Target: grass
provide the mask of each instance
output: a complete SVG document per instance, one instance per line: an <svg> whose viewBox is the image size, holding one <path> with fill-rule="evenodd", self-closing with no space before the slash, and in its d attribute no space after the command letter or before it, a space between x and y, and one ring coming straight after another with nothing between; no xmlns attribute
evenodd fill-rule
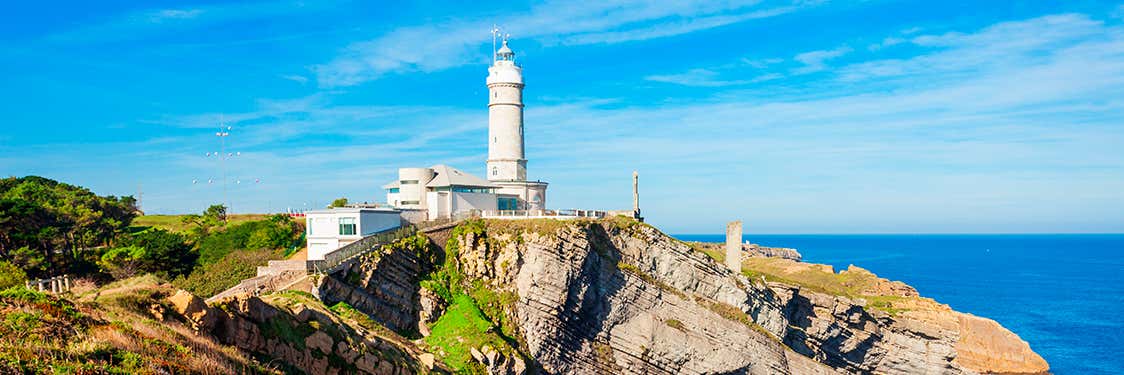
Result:
<svg viewBox="0 0 1124 375"><path fill-rule="evenodd" d="M798 262L785 259L766 257L748 257L742 263L742 274L754 282L762 280L797 286L816 292L855 299L863 299L867 301L866 308L885 312L892 316L896 316L918 305L914 302L922 299L917 297L873 295L865 292L878 283L887 282L864 270L850 270L837 273L822 265ZM724 263L724 248L689 242L683 242L694 250L705 254L719 263Z"/></svg>
<svg viewBox="0 0 1124 375"><path fill-rule="evenodd" d="M220 345L196 334L178 321L156 321L149 310L152 306L161 306L163 295L171 291L147 278L116 283L84 297L78 302L20 288L0 290L0 373L92 373L104 374L167 373L204 373L223 374L246 373L276 373L231 347Z"/></svg>
<svg viewBox="0 0 1124 375"><path fill-rule="evenodd" d="M151 227L168 230L175 232L186 233L191 229L192 224L183 223L182 220L185 215L143 215L132 220L132 227ZM265 220L270 216L266 214L232 214L227 216L227 226L247 222Z"/></svg>
<svg viewBox="0 0 1124 375"><path fill-rule="evenodd" d="M506 342L495 332L494 325L486 318L471 297L462 294L454 297L446 311L431 328L431 335L424 339L425 343L437 351L444 362L456 372L461 373L481 374L486 373L486 369L472 358L470 350L488 345L499 350L506 346Z"/></svg>
<svg viewBox="0 0 1124 375"><path fill-rule="evenodd" d="M665 292L681 297L679 298L687 299L687 295L683 292L659 280L647 273L641 270L634 265L623 262L618 262L618 268L622 271L636 276L648 283L656 286Z"/></svg>
<svg viewBox="0 0 1124 375"><path fill-rule="evenodd" d="M756 331L777 342L782 342L779 338L751 319L749 315L735 307L724 303L710 300L702 297L696 296L695 298L696 302L726 319L741 323L746 326Z"/></svg>

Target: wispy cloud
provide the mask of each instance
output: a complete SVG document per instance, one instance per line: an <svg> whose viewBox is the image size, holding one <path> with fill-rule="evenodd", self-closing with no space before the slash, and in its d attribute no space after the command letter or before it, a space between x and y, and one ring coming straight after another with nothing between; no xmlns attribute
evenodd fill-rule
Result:
<svg viewBox="0 0 1124 375"><path fill-rule="evenodd" d="M560 44L568 45L616 43L665 37L718 27L744 21L781 15L816 3L804 2L777 5L765 4L758 0L724 2L687 1L679 2L611 1L593 3L553 2L535 6L526 13L514 15L503 24L519 39L536 41L545 45ZM488 58L479 51L489 36L487 32L490 22L470 20L456 20L445 23L401 28L375 39L351 44L334 60L316 67L319 84L324 87L348 86L376 79L387 73L407 71L436 71Z"/></svg>
<svg viewBox="0 0 1124 375"><path fill-rule="evenodd" d="M717 87L743 85L770 80L778 79L783 76L773 73L760 75L752 79L721 79L719 73L712 70L704 69L692 69L686 72L678 74L656 75L651 75L644 78L649 81L668 83L686 86L713 87Z"/></svg>
<svg viewBox="0 0 1124 375"><path fill-rule="evenodd" d="M816 72L824 70L828 68L827 61L840 57L854 50L846 45L829 50L823 50L811 51L798 54L793 59L805 65L794 70L794 72L800 74Z"/></svg>
<svg viewBox="0 0 1124 375"><path fill-rule="evenodd" d="M328 4L318 3L308 5L300 1L286 1L282 2L256 2L205 6L188 8L152 9L136 11L109 18L97 23L84 25L45 36L44 40L56 43L90 43L142 39L157 34L198 27L219 23L257 19L304 11Z"/></svg>
<svg viewBox="0 0 1124 375"><path fill-rule="evenodd" d="M737 88L715 94L712 101L688 104L616 108L571 105L543 116L534 108L528 109L528 123L551 126L529 136L528 148L539 152L536 165L545 165L568 183L580 184L581 178L610 179L635 167L660 182L648 193L668 197L667 204L652 199L649 213L672 215L683 207L712 207L712 216L737 215L742 212L777 213L804 212L790 218L780 214L753 224L762 227L799 227L805 230L841 230L837 222L810 220L803 214L831 205L837 217L849 217L858 222L875 222L889 210L910 210L912 220L866 231L956 230L954 225L917 219L922 217L967 218L987 226L978 230L1008 230L1019 215L1039 217L1083 212L1096 216L1099 204L1122 209L1119 194L1105 194L1106 189L1124 188L1124 143L1119 125L1124 119L1124 89L1124 29L1072 14L1001 23L973 32L915 36L910 42L927 48L912 58L868 61L843 65L802 85L802 90L787 95ZM723 175L718 185L736 187L716 194L755 197L729 205L707 197L686 197L681 191L711 180ZM573 148L629 156L599 161L573 157ZM698 69L678 77L697 83L713 78L713 72ZM1065 214L1057 208L1035 207L1034 201L1052 201L1051 207L1069 207ZM1099 230L1119 229L1123 222L1102 225ZM719 227L721 223L701 221L698 228ZM1045 221L1036 230L1049 231L1053 222ZM803 61L814 65L827 53ZM868 82L868 78L891 77L895 80Z"/></svg>

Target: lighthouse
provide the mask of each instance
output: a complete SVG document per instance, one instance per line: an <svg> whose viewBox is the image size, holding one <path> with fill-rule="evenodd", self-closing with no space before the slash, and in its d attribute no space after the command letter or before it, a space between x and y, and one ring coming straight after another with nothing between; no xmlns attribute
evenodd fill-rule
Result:
<svg viewBox="0 0 1124 375"><path fill-rule="evenodd" d="M521 68L515 62L515 54L509 47L505 37L501 48L496 51L493 64L490 68L486 83L489 90L489 141L487 167L487 179L491 181L521 181L527 178L524 148L524 127L522 93L524 86Z"/></svg>
<svg viewBox="0 0 1124 375"><path fill-rule="evenodd" d="M516 63L515 54L508 44L508 37L504 36L500 49L494 50L493 63L488 69L487 84L489 96L488 106L489 112L488 157L486 164L486 172L487 180L498 186L498 209L503 210L541 210L546 208L546 193L547 183L539 181L528 181L525 139L523 94L524 84L522 68Z"/></svg>

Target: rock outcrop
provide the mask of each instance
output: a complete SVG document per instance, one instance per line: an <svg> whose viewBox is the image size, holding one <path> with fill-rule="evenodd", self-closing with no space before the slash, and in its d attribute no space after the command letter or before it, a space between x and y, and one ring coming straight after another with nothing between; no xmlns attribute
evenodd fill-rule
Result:
<svg viewBox="0 0 1124 375"><path fill-rule="evenodd" d="M1049 366L1018 337L992 321L952 311L947 306L916 296L916 291L903 284L880 280L860 292L876 300L818 292L787 283L758 281L730 272L707 256L645 224L619 220L604 220L525 226L507 224L488 226L483 233L464 233L456 257L465 275L494 289L516 293L519 298L512 308L527 355L546 373L744 373L759 374L874 373L902 374L1041 373ZM855 267L847 277L877 277Z"/></svg>
<svg viewBox="0 0 1124 375"><path fill-rule="evenodd" d="M220 342L273 359L272 363L283 364L310 374L334 374L359 373L397 375L435 372L440 373L445 371L434 367L431 356L424 354L411 343L390 333L379 334L354 323L345 321L310 296L296 293L270 295L260 298L242 294L222 299L209 306L203 300L184 291L180 291L167 299L174 312L185 319L199 334L211 336Z"/></svg>

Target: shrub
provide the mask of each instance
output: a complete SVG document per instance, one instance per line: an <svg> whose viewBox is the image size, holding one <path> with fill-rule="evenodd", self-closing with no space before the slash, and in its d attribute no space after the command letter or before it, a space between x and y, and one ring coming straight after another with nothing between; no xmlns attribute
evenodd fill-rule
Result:
<svg viewBox="0 0 1124 375"><path fill-rule="evenodd" d="M130 278L141 272L148 255L145 248L136 246L128 246L110 249L103 254L98 262L98 266L118 279Z"/></svg>
<svg viewBox="0 0 1124 375"><path fill-rule="evenodd" d="M173 283L176 287L184 289L204 298L212 296L237 284L244 279L256 276L256 267L265 265L269 260L281 258L278 251L267 249L258 249L256 250L244 250L230 252L215 262L199 267L188 276L176 278Z"/></svg>
<svg viewBox="0 0 1124 375"><path fill-rule="evenodd" d="M21 286L26 282L27 276L22 269L7 261L0 261L0 289L6 289L10 287Z"/></svg>

